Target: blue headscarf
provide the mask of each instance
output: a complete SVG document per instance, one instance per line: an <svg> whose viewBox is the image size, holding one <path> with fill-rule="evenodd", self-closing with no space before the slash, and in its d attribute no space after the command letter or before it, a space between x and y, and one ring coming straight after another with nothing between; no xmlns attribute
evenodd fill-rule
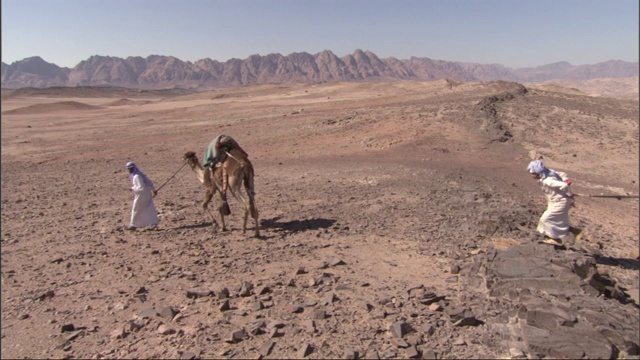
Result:
<svg viewBox="0 0 640 360"><path fill-rule="evenodd" d="M129 177L133 184L133 179L135 175L139 175L143 179L145 186L149 187L150 189L154 189L154 185L150 179L141 171L138 169L136 165L132 162L127 162L125 166L128 169L133 169L133 173L132 171L129 175Z"/></svg>
<svg viewBox="0 0 640 360"><path fill-rule="evenodd" d="M527 168L527 170L531 173L535 173L539 175L541 179L544 179L549 176L552 176L560 180L560 176L553 170L546 168L544 164L541 160L535 160L530 162Z"/></svg>

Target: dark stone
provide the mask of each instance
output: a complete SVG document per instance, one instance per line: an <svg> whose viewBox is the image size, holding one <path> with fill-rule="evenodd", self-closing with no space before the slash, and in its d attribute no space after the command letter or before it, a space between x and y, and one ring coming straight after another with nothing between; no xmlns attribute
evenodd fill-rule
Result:
<svg viewBox="0 0 640 360"><path fill-rule="evenodd" d="M245 281L242 286L239 293L240 296L245 297L250 296L254 286L253 285L252 283L248 282Z"/></svg>
<svg viewBox="0 0 640 360"><path fill-rule="evenodd" d="M249 332L254 335L258 335L264 332L263 328L264 329L266 325L264 321L256 321L258 322L254 322L250 327L250 328Z"/></svg>
<svg viewBox="0 0 640 360"><path fill-rule="evenodd" d="M311 345L307 344L303 344L300 349L299 349L297 354L299 358L304 358L308 356L312 351L312 349Z"/></svg>
<svg viewBox="0 0 640 360"><path fill-rule="evenodd" d="M404 351L406 351L405 353L407 358L416 358L420 356L420 354L416 347L414 346L410 346Z"/></svg>
<svg viewBox="0 0 640 360"><path fill-rule="evenodd" d="M302 306L296 305L287 305L284 310L289 313L299 313L303 312L304 308Z"/></svg>
<svg viewBox="0 0 640 360"><path fill-rule="evenodd" d="M410 346L406 341L401 338L393 338L389 341L397 348L406 348Z"/></svg>
<svg viewBox="0 0 640 360"><path fill-rule="evenodd" d="M460 270L460 267L457 265L453 265L450 270L451 274L459 274Z"/></svg>
<svg viewBox="0 0 640 360"><path fill-rule="evenodd" d="M231 310L230 302L227 298L226 301L225 299L221 305L220 304L219 310L222 311L226 311Z"/></svg>
<svg viewBox="0 0 640 360"><path fill-rule="evenodd" d="M475 318L475 316L471 310L466 308L454 308L447 310L447 314L448 314L452 322L456 322L462 319L469 318Z"/></svg>
<svg viewBox="0 0 640 360"><path fill-rule="evenodd" d="M582 279L585 279L590 276L596 271L595 267L596 263L595 259L592 257L584 257L574 261L572 264L572 271Z"/></svg>
<svg viewBox="0 0 640 360"><path fill-rule="evenodd" d="M268 339L260 348L258 351L259 353L262 357L266 357L269 355L275 344L274 340Z"/></svg>
<svg viewBox="0 0 640 360"><path fill-rule="evenodd" d="M397 321L391 325L390 330L392 334L395 338L402 338L408 333L413 331L413 330L410 325L403 321Z"/></svg>
<svg viewBox="0 0 640 360"><path fill-rule="evenodd" d="M216 290L217 298L220 299L226 299L230 297L230 292L226 287L219 288L217 292Z"/></svg>
<svg viewBox="0 0 640 360"><path fill-rule="evenodd" d="M629 355L635 356L640 355L640 347L638 343L637 342L629 341L625 341L623 346L623 350Z"/></svg>
<svg viewBox="0 0 640 360"><path fill-rule="evenodd" d="M231 333L225 341L228 343L237 343L249 337L245 330L241 329L231 332Z"/></svg>
<svg viewBox="0 0 640 360"><path fill-rule="evenodd" d="M424 324L419 330L428 335L433 335L433 334L435 331L435 327L431 324Z"/></svg>
<svg viewBox="0 0 640 360"><path fill-rule="evenodd" d="M194 298L207 297L211 295L213 295L212 294L211 290L203 289L189 289L191 290L187 290L186 295L187 298Z"/></svg>
<svg viewBox="0 0 640 360"><path fill-rule="evenodd" d="M350 360L357 360L359 356L359 352L351 348L346 348L344 354L343 359Z"/></svg>
<svg viewBox="0 0 640 360"><path fill-rule="evenodd" d="M438 302L445 299L445 296L438 296L434 294L425 294L422 298L418 299L419 302L424 305L429 305L433 303Z"/></svg>
<svg viewBox="0 0 640 360"><path fill-rule="evenodd" d="M318 309L316 309L312 311L311 316L312 319L322 320L326 318L326 313L324 310Z"/></svg>
<svg viewBox="0 0 640 360"><path fill-rule="evenodd" d="M146 318L151 319L155 317L158 314L155 308L147 308L142 310L138 313L138 317L143 319Z"/></svg>
<svg viewBox="0 0 640 360"><path fill-rule="evenodd" d="M437 354L433 349L429 348L422 350L422 359L438 359Z"/></svg>
<svg viewBox="0 0 640 360"><path fill-rule="evenodd" d="M46 299L50 299L54 297L55 294L53 290L49 290L35 297L34 300L38 301L42 301Z"/></svg>
<svg viewBox="0 0 640 360"><path fill-rule="evenodd" d="M186 351L181 354L180 357L181 360L195 360L200 358L195 354L191 352Z"/></svg>
<svg viewBox="0 0 640 360"><path fill-rule="evenodd" d="M331 293L325 297L326 298L322 300L321 304L325 306L332 304L337 299L335 295L336 294Z"/></svg>
<svg viewBox="0 0 640 360"><path fill-rule="evenodd" d="M67 332L71 332L76 330L76 327L72 324L65 324L61 326L61 331L62 333Z"/></svg>
<svg viewBox="0 0 640 360"><path fill-rule="evenodd" d="M160 309L157 312L159 316L167 320L171 320L175 317L174 316L179 312L171 307L164 307Z"/></svg>

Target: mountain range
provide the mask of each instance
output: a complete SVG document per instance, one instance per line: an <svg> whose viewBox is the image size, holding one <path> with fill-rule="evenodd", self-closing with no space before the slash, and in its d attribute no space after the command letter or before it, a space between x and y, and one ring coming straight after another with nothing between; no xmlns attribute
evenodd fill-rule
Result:
<svg viewBox="0 0 640 360"><path fill-rule="evenodd" d="M613 60L590 65L573 65L567 62L560 62L529 68L509 68L499 64L484 64L455 62L418 57L402 60L391 57L381 59L374 53L358 49L351 54L339 57L327 49L314 55L304 52L292 53L285 56L280 54L252 55L245 59L234 58L221 62L206 58L194 62L184 61L172 56L127 57L126 59L108 56L92 56L72 68L60 67L35 56L8 64L1 62L1 88L14 89L28 87L41 88L62 86L121 87L137 89L187 89L202 90L260 84L301 83L408 80L423 81L446 79L465 82L502 80L521 82L540 82L555 79L586 80L601 78L618 78L639 76L639 63Z"/></svg>

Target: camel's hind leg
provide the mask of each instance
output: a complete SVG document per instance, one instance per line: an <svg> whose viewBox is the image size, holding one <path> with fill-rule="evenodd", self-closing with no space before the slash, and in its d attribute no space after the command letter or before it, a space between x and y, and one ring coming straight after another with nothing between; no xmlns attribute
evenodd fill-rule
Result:
<svg viewBox="0 0 640 360"><path fill-rule="evenodd" d="M260 236L257 226L257 216L257 212L253 203L253 196L251 191L247 188L245 183L246 194L243 194L240 188L241 182L242 181L238 176L234 176L229 178L229 189L235 198L243 203L245 209L244 214L242 229L242 233L246 234L247 223L249 214L256 219L256 237Z"/></svg>
<svg viewBox="0 0 640 360"><path fill-rule="evenodd" d="M244 227L246 228L247 219L249 212L254 220L255 232L255 237L260 237L258 216L258 212L257 208L255 204L255 196L253 180L252 174L245 177L244 180L245 191L249 202L245 201L245 206Z"/></svg>
<svg viewBox="0 0 640 360"><path fill-rule="evenodd" d="M246 233L247 222L250 213L254 220L255 230L255 234L254 232L255 237L260 237L259 227L258 222L258 213L254 203L253 195L248 195L249 199L247 200L243 195L241 200L245 203L245 208L243 224L243 234Z"/></svg>
<svg viewBox="0 0 640 360"><path fill-rule="evenodd" d="M255 237L260 237L259 226L258 215L258 211L255 205L254 195L255 194L252 193L248 194L249 198L249 206L250 204L249 210L253 219L254 219L255 231ZM245 223L246 225L247 217L247 213L245 213Z"/></svg>

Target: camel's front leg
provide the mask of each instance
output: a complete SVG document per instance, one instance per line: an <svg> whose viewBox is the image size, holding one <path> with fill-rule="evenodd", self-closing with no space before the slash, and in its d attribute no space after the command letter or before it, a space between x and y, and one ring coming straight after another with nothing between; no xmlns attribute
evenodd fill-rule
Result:
<svg viewBox="0 0 640 360"><path fill-rule="evenodd" d="M205 196L201 206L204 209L202 210L207 210L208 206L208 205L212 199L214 193L211 189L207 189L205 193Z"/></svg>
<svg viewBox="0 0 640 360"><path fill-rule="evenodd" d="M222 225L222 231L227 231L224 218L225 214L228 215L230 212L227 201L225 193L221 192L219 192L219 196L221 203L219 209L219 213Z"/></svg>
<svg viewBox="0 0 640 360"><path fill-rule="evenodd" d="M217 232L219 228L219 225L215 218L209 209L207 207L207 212L208 212L212 220L212 225L214 232Z"/></svg>
<svg viewBox="0 0 640 360"><path fill-rule="evenodd" d="M219 225L212 213L209 211L208 206L212 198L214 193L211 189L207 189L205 193L205 197L201 205L202 208L208 212L211 217L212 221L212 225L214 229L214 232L217 232L219 228ZM223 223L223 231L224 229L224 221Z"/></svg>

